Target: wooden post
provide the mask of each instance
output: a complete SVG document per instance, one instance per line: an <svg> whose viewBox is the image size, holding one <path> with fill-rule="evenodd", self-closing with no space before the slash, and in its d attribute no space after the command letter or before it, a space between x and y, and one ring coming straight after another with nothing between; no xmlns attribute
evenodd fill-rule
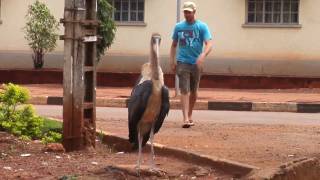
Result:
<svg viewBox="0 0 320 180"><path fill-rule="evenodd" d="M65 27L65 35L61 37L65 40L63 84L64 89L63 110L63 145L67 151L80 150L91 147L95 147L95 121L96 117L95 102L96 92L95 94L96 84L96 43L97 39L96 34L96 27L98 24L96 20L96 0L65 0L65 6L64 19L61 20Z"/></svg>
<svg viewBox="0 0 320 180"><path fill-rule="evenodd" d="M83 41L85 42L85 62L84 87L85 85L84 94L84 99L85 103L84 112L83 119L84 117L84 123L85 135L84 133L85 141L85 146L91 146L95 147L96 129L96 79L97 49L96 51L97 45L97 24L98 26L97 19L97 0L86 0L86 17L87 23L85 23L84 37Z"/></svg>

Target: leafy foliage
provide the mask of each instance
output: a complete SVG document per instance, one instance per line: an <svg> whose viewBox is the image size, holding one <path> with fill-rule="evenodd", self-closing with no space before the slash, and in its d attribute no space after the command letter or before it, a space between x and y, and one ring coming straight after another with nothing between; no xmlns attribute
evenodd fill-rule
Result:
<svg viewBox="0 0 320 180"><path fill-rule="evenodd" d="M46 118L44 118L44 126L42 131L44 132L42 133L49 133L47 132L51 131L59 133L62 133L62 122L61 122L54 120Z"/></svg>
<svg viewBox="0 0 320 180"><path fill-rule="evenodd" d="M17 85L16 85L10 83L4 86L3 84L4 90L0 92L0 129L5 130L23 139L27 140L46 138L56 142L61 140L61 133L51 131L47 132L44 131L44 119L36 114L32 105L26 104L29 99L29 94L28 90Z"/></svg>
<svg viewBox="0 0 320 180"><path fill-rule="evenodd" d="M45 144L57 142L60 142L62 139L62 134L52 131L49 131L49 132L45 134L46 135L42 138L42 142Z"/></svg>
<svg viewBox="0 0 320 180"><path fill-rule="evenodd" d="M3 120L2 126L6 129L8 130L15 135L20 136L25 136L30 138L31 139L36 139L41 137L42 133L43 121L41 117L36 116L33 107L30 105L26 105L21 109L17 110L12 113L9 121L7 120Z"/></svg>
<svg viewBox="0 0 320 180"><path fill-rule="evenodd" d="M2 86L4 87L4 91L0 92L0 117L0 121L1 123L1 119L6 119L9 121L16 117L16 112L17 106L21 105L25 103L26 103L29 98L29 94L27 89L19 87L19 86L10 83L7 85Z"/></svg>
<svg viewBox="0 0 320 180"><path fill-rule="evenodd" d="M105 50L109 48L110 48L111 44L112 44L115 37L116 30L116 26L114 21L112 17L113 11L114 9L107 0L98 0L98 6L97 17L101 22L100 26L99 26L97 34L101 37L102 37L102 40L98 42L97 49L97 56L99 61L104 54L105 54Z"/></svg>
<svg viewBox="0 0 320 180"><path fill-rule="evenodd" d="M34 4L30 5L26 16L27 22L24 28L25 32L25 37L28 41L29 46L30 46L34 53L33 57L34 63L35 68L43 68L44 54L51 51L56 47L58 36L57 32L59 24L55 17L51 13L49 9L45 4L40 2L37 0Z"/></svg>

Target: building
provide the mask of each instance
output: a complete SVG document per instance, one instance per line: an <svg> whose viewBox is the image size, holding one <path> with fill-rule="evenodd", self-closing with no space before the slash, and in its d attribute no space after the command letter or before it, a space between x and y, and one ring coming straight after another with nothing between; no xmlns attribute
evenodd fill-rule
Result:
<svg viewBox="0 0 320 180"><path fill-rule="evenodd" d="M318 8L320 4L320 0L194 0L198 7L197 17L208 24L214 36L214 50L206 62L205 72L209 74L263 76L288 76L311 77L320 77L320 38L318 34L320 30L320 12ZM99 65L99 70L104 71L129 72L139 72L140 65L147 60L149 51L149 43L150 35L154 32L159 32L163 38L161 47L162 61L163 66L167 70L167 63L171 42L171 34L177 18L177 0L111 0L116 9L113 16L117 22L118 28L115 42L112 47ZM0 20L0 62L2 68L10 67L25 68L32 67L30 52L22 32L27 6L36 0L1 0ZM61 40L55 52L48 56L44 67L55 68L61 68L63 64L62 59L63 42ZM44 0L57 18L63 17L64 0ZM182 11L180 12L181 19L183 19ZM63 27L61 27L61 34L63 34Z"/></svg>

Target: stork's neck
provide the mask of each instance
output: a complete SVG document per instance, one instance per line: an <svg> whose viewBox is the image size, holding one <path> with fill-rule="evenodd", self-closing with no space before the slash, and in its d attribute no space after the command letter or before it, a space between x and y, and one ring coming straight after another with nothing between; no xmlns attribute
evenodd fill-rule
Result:
<svg viewBox="0 0 320 180"><path fill-rule="evenodd" d="M152 48L151 49L151 53L150 62L152 75L152 79L155 80L159 80L160 76L159 78L160 75L159 68L159 63L158 54L157 50L156 50Z"/></svg>

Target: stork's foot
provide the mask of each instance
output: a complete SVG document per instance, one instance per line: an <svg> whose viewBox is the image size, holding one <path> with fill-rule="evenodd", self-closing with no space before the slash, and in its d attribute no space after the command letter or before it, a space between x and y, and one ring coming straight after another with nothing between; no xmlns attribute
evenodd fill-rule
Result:
<svg viewBox="0 0 320 180"><path fill-rule="evenodd" d="M134 168L137 174L137 176L140 176L141 174L141 169L139 165L136 165Z"/></svg>
<svg viewBox="0 0 320 180"><path fill-rule="evenodd" d="M145 166L141 166L140 169L138 165L134 167L135 175L135 176L139 177L144 176L150 176L165 177L167 173L164 171L158 168L154 167L155 168Z"/></svg>
<svg viewBox="0 0 320 180"><path fill-rule="evenodd" d="M151 172L155 172L162 171L160 169L154 166L155 167L150 167L148 170Z"/></svg>
<svg viewBox="0 0 320 180"><path fill-rule="evenodd" d="M167 173L159 168L155 167L151 167L148 169L150 172L150 173L154 174L159 177L162 177L166 175L166 174Z"/></svg>

